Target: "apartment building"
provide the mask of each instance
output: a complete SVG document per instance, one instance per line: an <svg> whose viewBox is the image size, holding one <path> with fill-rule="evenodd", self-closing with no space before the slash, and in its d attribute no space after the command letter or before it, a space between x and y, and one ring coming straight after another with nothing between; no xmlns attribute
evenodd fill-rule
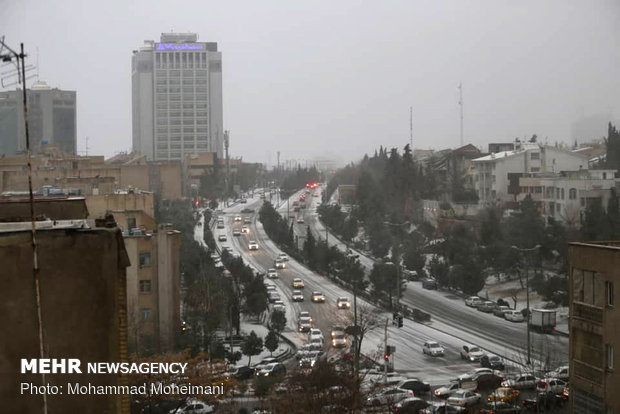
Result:
<svg viewBox="0 0 620 414"><path fill-rule="evenodd" d="M620 313L618 309L618 286L620 286L620 242L597 242L593 243L569 243L569 312L569 348L571 399L571 412L577 414L620 413L620 375L617 362L620 358Z"/></svg>

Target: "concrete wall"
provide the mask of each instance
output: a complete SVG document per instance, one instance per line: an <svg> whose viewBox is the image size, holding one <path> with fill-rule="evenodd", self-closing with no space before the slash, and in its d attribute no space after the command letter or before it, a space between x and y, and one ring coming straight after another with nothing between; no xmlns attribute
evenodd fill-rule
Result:
<svg viewBox="0 0 620 414"><path fill-rule="evenodd" d="M41 303L45 341L46 356L52 358L79 358L82 362L117 361L126 360L126 324L125 269L128 263L124 245L118 229L98 229L85 231L47 230L38 232ZM20 358L39 358L39 348L35 294L33 289L31 240L29 232L0 233L0 259L3 286L0 290L0 321L4 334L0 336L0 397L3 412L20 413L42 413L42 398L30 395L20 395L19 386L22 381L41 385L41 376L20 374ZM48 397L49 413L128 413L129 398L115 395L91 395L73 396L65 394ZM90 383L94 385L115 385L124 383L125 379L112 375L92 375L84 374L46 375L46 383L66 386L67 382Z"/></svg>
<svg viewBox="0 0 620 414"><path fill-rule="evenodd" d="M154 195L150 193L142 193L140 194L112 194L86 197L86 201L91 217L102 217L108 211L116 211L129 210L136 211L140 210L154 218Z"/></svg>
<svg viewBox="0 0 620 414"><path fill-rule="evenodd" d="M176 335L180 330L180 251L181 235L179 231L173 230L171 226L167 225L160 225L157 234L157 278L159 318L159 344L162 352L170 351L174 349L176 339Z"/></svg>

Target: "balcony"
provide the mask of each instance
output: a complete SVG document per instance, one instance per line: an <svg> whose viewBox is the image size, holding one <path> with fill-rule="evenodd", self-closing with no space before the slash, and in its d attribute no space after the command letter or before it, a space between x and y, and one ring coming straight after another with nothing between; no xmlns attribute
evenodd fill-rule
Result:
<svg viewBox="0 0 620 414"><path fill-rule="evenodd" d="M600 324L604 323L603 322L603 310L604 309L577 302L573 302L573 311L572 315L573 317Z"/></svg>

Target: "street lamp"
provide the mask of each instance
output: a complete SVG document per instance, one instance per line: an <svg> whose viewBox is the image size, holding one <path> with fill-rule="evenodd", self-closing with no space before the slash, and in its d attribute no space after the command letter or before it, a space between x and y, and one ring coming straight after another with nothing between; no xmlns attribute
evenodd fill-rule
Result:
<svg viewBox="0 0 620 414"><path fill-rule="evenodd" d="M402 237L400 231L398 234L398 247L396 250L397 254L395 258L396 260L396 270L397 274L396 281L396 302L398 306L400 303L400 293L401 285L400 278L401 280L400 269L400 247L402 243ZM399 228L406 225L410 225L410 221L406 221L401 223L392 223L384 220L384 224L390 226Z"/></svg>
<svg viewBox="0 0 620 414"><path fill-rule="evenodd" d="M528 262L529 261L525 260L525 267L526 289L526 299L527 319L526 323L527 333L527 366L531 365L531 348L530 343L531 339L530 328L530 315L529 292L529 271ZM514 245L510 248L522 253L530 253L538 250L542 245L537 245L531 248L519 248Z"/></svg>

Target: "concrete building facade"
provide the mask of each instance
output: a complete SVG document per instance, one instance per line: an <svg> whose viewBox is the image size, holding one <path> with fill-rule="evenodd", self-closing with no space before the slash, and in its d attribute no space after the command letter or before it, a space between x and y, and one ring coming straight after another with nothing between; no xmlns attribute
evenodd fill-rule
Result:
<svg viewBox="0 0 620 414"><path fill-rule="evenodd" d="M77 142L76 92L52 88L43 82L36 82L27 92L29 133L31 150L35 154L39 153L47 146L53 146L68 154L76 154ZM25 152L26 148L25 128L23 110L23 91L18 89L14 91L0 92L0 154L12 155Z"/></svg>
<svg viewBox="0 0 620 414"><path fill-rule="evenodd" d="M160 42L148 41L138 50L134 51L132 58L133 149L145 155L148 160L182 160L185 155L203 152L214 152L222 159L224 134L222 90L222 57L215 42L198 42L198 35L193 33L162 33Z"/></svg>
<svg viewBox="0 0 620 414"><path fill-rule="evenodd" d="M620 313L618 309L618 287L620 283L620 242L569 243L569 350L571 395L570 412L579 414L620 413L620 375L617 362L620 358L620 329Z"/></svg>
<svg viewBox="0 0 620 414"><path fill-rule="evenodd" d="M481 206L502 204L515 201L520 189L519 178L525 174L542 172L559 173L565 171L577 171L588 168L588 160L586 156L561 149L537 144L519 144L515 150L489 154L489 155L472 160L474 171L474 183Z"/></svg>

